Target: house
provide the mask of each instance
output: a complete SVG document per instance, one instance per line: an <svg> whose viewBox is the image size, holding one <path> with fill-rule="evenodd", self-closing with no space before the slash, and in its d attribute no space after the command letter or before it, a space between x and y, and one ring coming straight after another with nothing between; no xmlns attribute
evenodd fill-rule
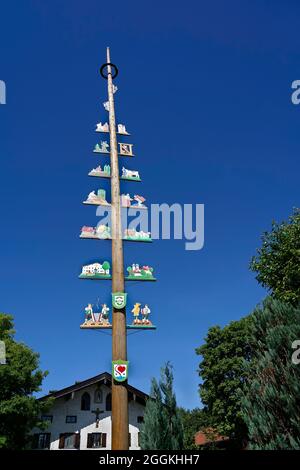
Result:
<svg viewBox="0 0 300 470"><path fill-rule="evenodd" d="M48 422L48 427L44 432L37 428L32 431L33 437L33 448L54 450L63 449L77 449L84 450L88 449L107 450L111 449L111 386L112 378L111 374L105 372L101 374L57 391L53 391L38 400L45 400L50 397L54 398L54 403L49 411L41 419ZM143 421L144 410L148 395L127 384L129 408L129 450L139 450L140 427Z"/></svg>
<svg viewBox="0 0 300 470"><path fill-rule="evenodd" d="M110 273L110 269L104 269L102 264L98 263L94 263L92 264L83 266L82 269L82 275L89 275L98 274L109 275Z"/></svg>

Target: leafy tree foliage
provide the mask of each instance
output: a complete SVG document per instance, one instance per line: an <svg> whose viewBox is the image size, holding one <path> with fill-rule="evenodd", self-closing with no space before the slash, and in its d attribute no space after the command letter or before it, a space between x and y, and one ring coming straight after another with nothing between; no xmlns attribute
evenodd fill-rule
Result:
<svg viewBox="0 0 300 470"><path fill-rule="evenodd" d="M204 410L199 408L191 409L193 410L188 410L183 408L179 408L179 411L183 425L183 448L187 450L190 449L195 449L199 447L195 445L195 434L203 428L206 428L208 424L208 418Z"/></svg>
<svg viewBox="0 0 300 470"><path fill-rule="evenodd" d="M245 363L247 379L242 402L242 416L247 426L252 449L300 449L300 365L294 364L292 360L292 344L294 340L300 339L300 307L295 308L290 304L281 302L272 298L267 298L262 307L258 307L254 312L251 333L253 344L253 356L250 364Z"/></svg>
<svg viewBox="0 0 300 470"><path fill-rule="evenodd" d="M219 326L214 326L210 328L206 337L203 345L196 349L196 353L202 356L202 360L199 366L199 373L203 381L200 385L200 396L204 405L204 410L208 418L207 425L217 430L220 434L242 440L247 434L245 425L241 417L241 396L239 391L243 388L246 376L244 361L250 359L250 346L247 340L251 323L251 317L245 317L238 321L234 321L223 328Z"/></svg>
<svg viewBox="0 0 300 470"><path fill-rule="evenodd" d="M296 305L300 299L300 209L295 209L293 215L290 217L288 222L277 223L273 222L271 231L263 233L262 240L262 246L257 251L257 255L253 257L250 265L250 269L257 273L256 280L271 291L272 295L280 300L291 302Z"/></svg>
<svg viewBox="0 0 300 470"><path fill-rule="evenodd" d="M151 389L150 397L147 401L144 416L144 422L141 428L141 447L145 450L181 450L183 447L183 428L180 416L176 404L176 398L173 389L173 374L171 365L168 362L161 370L161 376L159 382L153 377Z"/></svg>
<svg viewBox="0 0 300 470"><path fill-rule="evenodd" d="M0 448L4 448L17 450L26 448L30 440L28 433L34 426L39 425L39 415L46 410L50 403L42 403L38 401L32 396L34 392L39 391L43 378L48 374L39 370L39 355L35 353L23 343L19 343L14 340L13 317L5 314L0 314L0 340L5 342L6 350L6 365L0 365Z"/></svg>

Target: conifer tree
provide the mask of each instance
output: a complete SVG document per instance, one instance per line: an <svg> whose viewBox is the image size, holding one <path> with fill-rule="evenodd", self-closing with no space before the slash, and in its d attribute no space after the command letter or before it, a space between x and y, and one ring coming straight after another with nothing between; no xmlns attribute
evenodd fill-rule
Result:
<svg viewBox="0 0 300 470"><path fill-rule="evenodd" d="M183 447L183 427L176 403L176 398L173 389L173 374L171 365L168 362L161 370L161 376L159 382L153 377L152 382L150 396L146 404L144 416L144 422L141 429L141 447L145 450L181 450Z"/></svg>
<svg viewBox="0 0 300 470"><path fill-rule="evenodd" d="M242 400L242 416L248 428L251 449L300 449L300 364L293 363L291 356L297 352L292 349L293 342L300 339L300 308L268 297L262 307L255 310L252 316L251 343L253 344L252 359L250 363L245 362L245 366L247 379Z"/></svg>

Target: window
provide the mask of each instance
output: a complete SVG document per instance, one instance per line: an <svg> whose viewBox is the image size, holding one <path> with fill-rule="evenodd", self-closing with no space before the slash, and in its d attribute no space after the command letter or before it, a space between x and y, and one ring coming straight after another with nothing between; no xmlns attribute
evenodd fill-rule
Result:
<svg viewBox="0 0 300 470"><path fill-rule="evenodd" d="M76 423L77 421L77 416L71 415L67 415L66 418L66 423Z"/></svg>
<svg viewBox="0 0 300 470"><path fill-rule="evenodd" d="M82 395L81 400L81 410L90 410L90 397L89 393L86 392Z"/></svg>
<svg viewBox="0 0 300 470"><path fill-rule="evenodd" d="M33 446L32 444L33 449L49 449L50 447L50 438L51 434L49 433L36 433L38 434L34 434L33 439Z"/></svg>
<svg viewBox="0 0 300 470"><path fill-rule="evenodd" d="M137 416L137 423L141 424L142 423L144 422L144 417L142 416Z"/></svg>
<svg viewBox="0 0 300 470"><path fill-rule="evenodd" d="M94 398L94 402L97 403L102 403L103 401L103 394L101 389L99 388L98 387L95 391Z"/></svg>
<svg viewBox="0 0 300 470"><path fill-rule="evenodd" d="M78 449L80 446L80 433L78 432L76 433L66 433L60 434L59 441L59 449Z"/></svg>
<svg viewBox="0 0 300 470"><path fill-rule="evenodd" d="M110 392L108 395L107 393L106 400L106 411L111 411L112 409L112 396Z"/></svg>
<svg viewBox="0 0 300 470"><path fill-rule="evenodd" d="M48 422L52 423L53 419L53 416L51 415L43 415L42 414L41 419L43 422Z"/></svg>
<svg viewBox="0 0 300 470"><path fill-rule="evenodd" d="M105 433L89 433L87 437L87 448L106 448L106 440L107 434Z"/></svg>

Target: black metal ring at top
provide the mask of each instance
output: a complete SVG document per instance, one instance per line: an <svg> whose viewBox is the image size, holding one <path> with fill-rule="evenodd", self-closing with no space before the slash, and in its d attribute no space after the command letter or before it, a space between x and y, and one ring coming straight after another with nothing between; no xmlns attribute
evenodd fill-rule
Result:
<svg viewBox="0 0 300 470"><path fill-rule="evenodd" d="M104 75L104 70L109 64L113 70L114 68L114 71L112 75L112 79L114 79L118 74L118 69L114 64L110 63L106 63L102 65L100 69L100 73L103 78L106 79L108 78L108 75Z"/></svg>

